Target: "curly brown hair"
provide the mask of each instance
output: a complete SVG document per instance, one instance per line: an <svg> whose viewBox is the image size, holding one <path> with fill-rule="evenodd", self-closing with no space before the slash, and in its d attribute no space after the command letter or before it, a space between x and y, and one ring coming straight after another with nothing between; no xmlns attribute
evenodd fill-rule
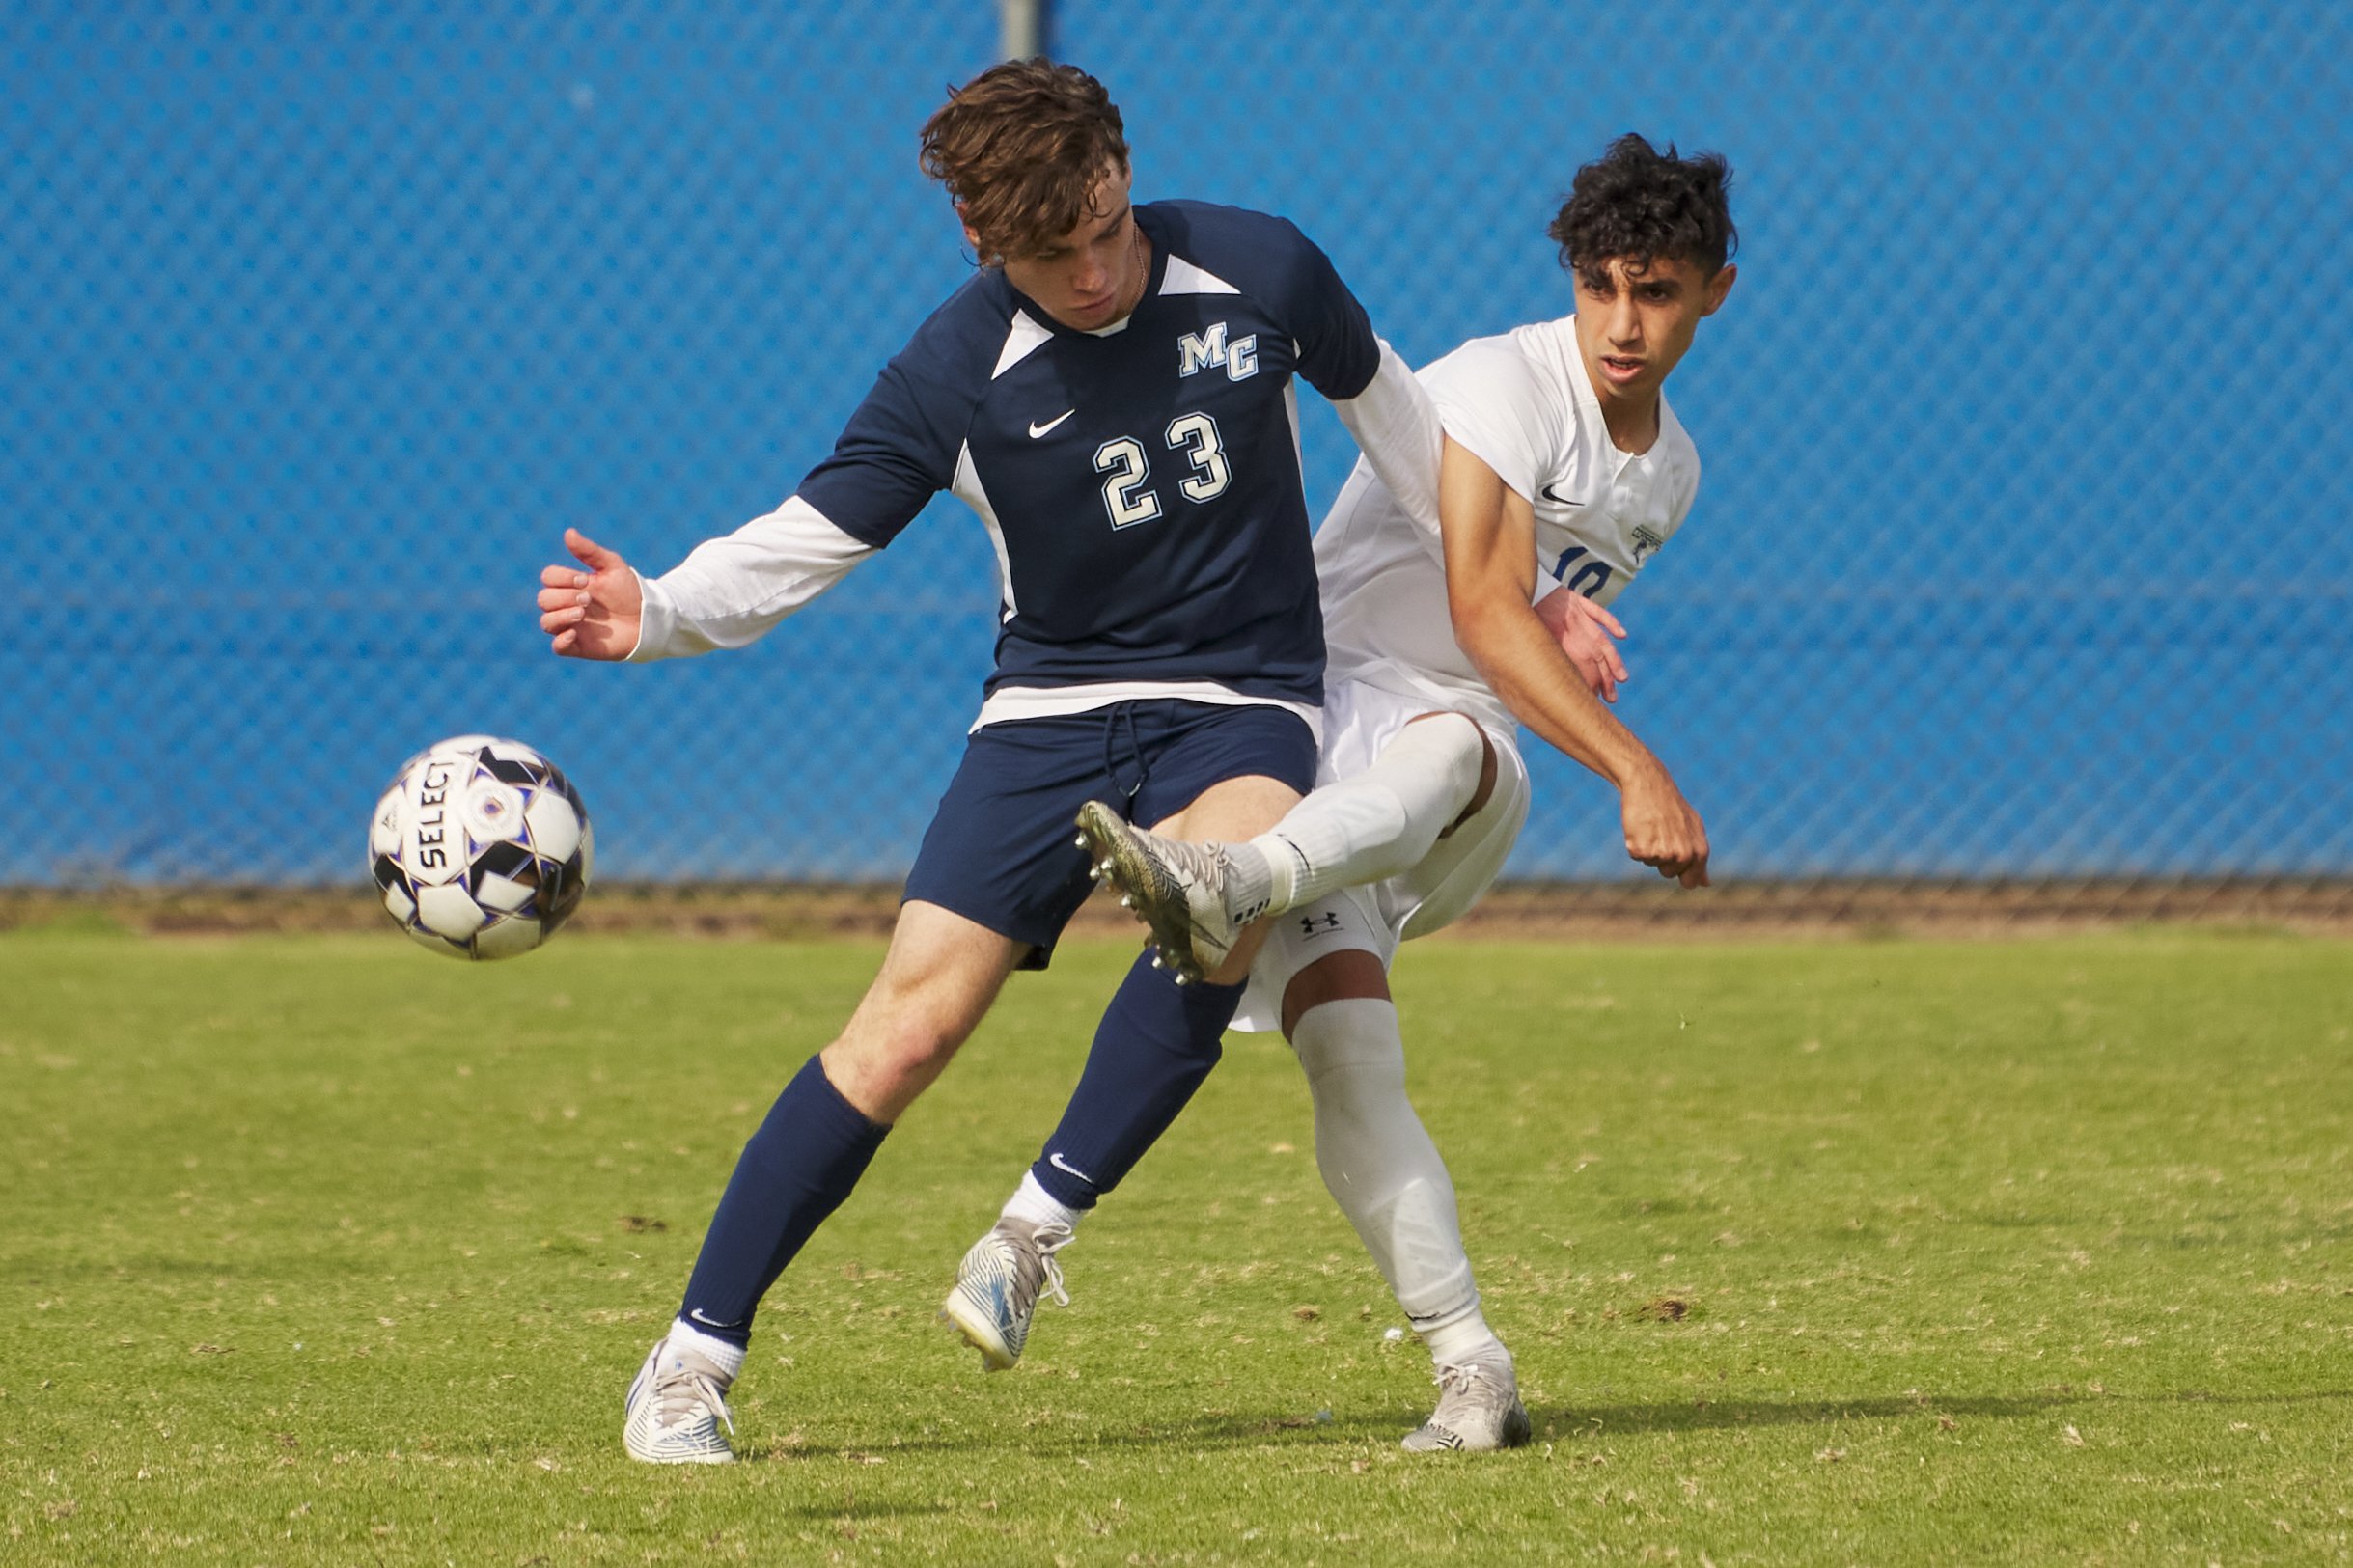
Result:
<svg viewBox="0 0 2353 1568"><path fill-rule="evenodd" d="M1730 165L1720 153L1702 152L1683 157L1671 142L1663 154L1641 134L1628 132L1612 143L1602 157L1578 169L1569 194L1547 232L1560 247L1562 264L1597 286L1606 282L1612 260L1627 259L1639 273L1660 257L1686 261L1711 278L1737 250L1738 236L1729 210Z"/></svg>
<svg viewBox="0 0 2353 1568"><path fill-rule="evenodd" d="M1126 168L1129 155L1121 114L1100 83L1083 70L1041 58L999 64L956 89L923 126L921 163L926 175L942 182L978 236L982 261L991 263L1042 251L1090 217L1091 199L1100 179Z"/></svg>

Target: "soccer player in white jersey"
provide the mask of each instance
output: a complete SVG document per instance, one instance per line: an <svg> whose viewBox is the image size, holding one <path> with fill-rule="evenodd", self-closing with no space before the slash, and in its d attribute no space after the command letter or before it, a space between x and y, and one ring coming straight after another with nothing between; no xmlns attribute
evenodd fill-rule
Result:
<svg viewBox="0 0 2353 1568"><path fill-rule="evenodd" d="M1068 837L1082 801L1180 838L1246 838L1273 825L1313 784L1324 656L1297 444L1295 380L1317 387L1375 461L1403 451L1411 460L1382 470L1407 494L1435 487L1421 426L1435 416L1412 372L1384 344L1324 254L1282 218L1186 201L1133 202L1121 119L1097 81L1041 59L994 67L953 94L924 128L924 167L946 186L980 266L886 367L835 447L785 504L651 580L575 530L566 539L579 564L545 568L538 603L556 654L617 660L692 655L749 644L890 542L941 491L965 500L989 534L1000 564L1000 638L983 706L916 860L882 970L840 1035L793 1077L744 1148L701 1248L676 1320L649 1354L624 1401L623 1443L633 1458L662 1463L729 1461L727 1390L741 1368L757 1306L817 1226L849 1195L895 1120L942 1071L1015 969L1040 969L1088 889L1088 861ZM1088 1208L1149 1148L1209 1068L1247 975L1249 941L1190 986L1139 959L1106 1009L1089 1059L1106 1069L1082 1084L1032 1173L1061 1205ZM1042 1216L1001 1224L951 1314L987 1360L1010 1365L1064 1230Z"/></svg>
<svg viewBox="0 0 2353 1568"><path fill-rule="evenodd" d="M1312 1084L1319 1169L1431 1352L1442 1394L1431 1419L1404 1440L1408 1449L1493 1449L1528 1441L1511 1357L1483 1319L1446 1167L1405 1096L1403 1045L1385 975L1401 941L1440 928L1469 909L1499 872L1527 815L1530 784L1515 740L1521 723L1619 787L1628 853L1689 887L1706 883L1705 831L1655 757L1602 708L1626 672L1611 641L1624 632L1606 609L1682 525L1697 492L1699 458L1661 390L1704 318L1721 307L1735 278L1725 162L1714 154L1683 158L1628 134L1580 172L1550 231L1574 280L1575 316L1471 342L1421 372L1444 420L1439 536L1361 461L1315 538L1330 651L1318 788L1268 832L1243 843L1181 844L1086 808L1081 820L1093 848L1151 927L1162 954L1187 973L1218 963L1257 923L1273 921L1234 1027L1284 1031Z"/></svg>

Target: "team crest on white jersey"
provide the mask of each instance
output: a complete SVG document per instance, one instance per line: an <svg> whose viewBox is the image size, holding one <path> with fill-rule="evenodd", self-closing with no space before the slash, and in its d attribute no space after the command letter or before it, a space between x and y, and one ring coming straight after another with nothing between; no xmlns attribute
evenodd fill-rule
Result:
<svg viewBox="0 0 2353 1568"><path fill-rule="evenodd" d="M1222 367L1231 380L1237 381L1253 376L1259 368L1256 353L1256 334L1249 334L1228 343L1228 323L1221 321L1209 325L1202 334L1185 333L1179 338L1180 377L1190 377L1206 368Z"/></svg>
<svg viewBox="0 0 2353 1568"><path fill-rule="evenodd" d="M1634 568L1639 571L1651 554L1655 553L1663 544L1664 539L1647 525L1640 525L1633 530L1631 537L1631 552Z"/></svg>

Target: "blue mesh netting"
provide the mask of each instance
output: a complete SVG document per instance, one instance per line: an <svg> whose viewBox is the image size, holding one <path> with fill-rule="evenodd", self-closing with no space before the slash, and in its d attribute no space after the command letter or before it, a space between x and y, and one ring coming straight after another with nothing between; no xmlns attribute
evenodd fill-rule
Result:
<svg viewBox="0 0 2353 1568"><path fill-rule="evenodd" d="M563 761L595 811L607 873L647 878L886 878L904 868L976 702L990 638L994 569L982 533L951 503L811 613L749 653L651 669L584 668L545 656L527 603L537 568L576 523L652 569L777 501L823 452L876 368L964 271L944 202L913 167L914 130L943 91L992 58L995 7L887 2L826 11L742 5L223 10L19 3L0 13L0 306L11 372L0 386L0 883L347 878L381 777L424 741L460 729L515 732ZM1637 676L1620 712L1669 758L1708 818L1728 875L2124 875L2353 872L2352 315L2331 279L2353 222L2353 13L2331 5L1430 7L1201 0L1181 8L1058 6L1053 44L1112 85L1137 148L1139 195L1192 194L1288 212L1321 240L1410 359L1568 307L1542 228L1575 165L1626 127L1733 158L1744 275L1674 388L1708 469L1692 523L1623 601ZM1569 764L1537 758L1538 801L1515 871L1607 877L1622 867L1607 794ZM1310 407L1311 501L1327 501L1350 458L1336 421Z"/></svg>

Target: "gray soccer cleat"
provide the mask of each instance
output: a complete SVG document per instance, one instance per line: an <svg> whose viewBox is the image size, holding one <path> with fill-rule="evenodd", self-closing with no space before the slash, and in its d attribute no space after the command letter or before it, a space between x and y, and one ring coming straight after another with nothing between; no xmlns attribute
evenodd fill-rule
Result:
<svg viewBox="0 0 2353 1568"><path fill-rule="evenodd" d="M1091 801L1082 806L1077 818L1081 844L1093 857L1093 876L1109 878L1122 891L1122 902L1149 925L1159 952L1154 963L1173 970L1178 984L1196 982L1221 966L1244 927L1265 910L1263 900L1254 909L1230 911L1227 896L1230 867L1223 846L1170 839L1130 825L1104 804Z"/></svg>
<svg viewBox="0 0 2353 1568"><path fill-rule="evenodd" d="M1073 1239L1070 1227L1052 1221L1039 1224L1006 1216L966 1252L939 1316L953 1324L981 1355L984 1371L1010 1369L1021 1357L1040 1293L1066 1307L1069 1301L1054 1253Z"/></svg>
<svg viewBox="0 0 2353 1568"><path fill-rule="evenodd" d="M733 1379L696 1350L672 1346L667 1336L656 1342L629 1389L625 1401L624 1448L633 1459L654 1464L727 1463L736 1458L721 1424L732 1434L732 1419L724 1397Z"/></svg>
<svg viewBox="0 0 2353 1568"><path fill-rule="evenodd" d="M1408 1451L1488 1451L1526 1445L1532 1439L1532 1422L1517 1394L1513 1365L1509 1362L1478 1361L1439 1368L1437 1378L1442 1396L1434 1413L1421 1427L1403 1438L1400 1444Z"/></svg>

